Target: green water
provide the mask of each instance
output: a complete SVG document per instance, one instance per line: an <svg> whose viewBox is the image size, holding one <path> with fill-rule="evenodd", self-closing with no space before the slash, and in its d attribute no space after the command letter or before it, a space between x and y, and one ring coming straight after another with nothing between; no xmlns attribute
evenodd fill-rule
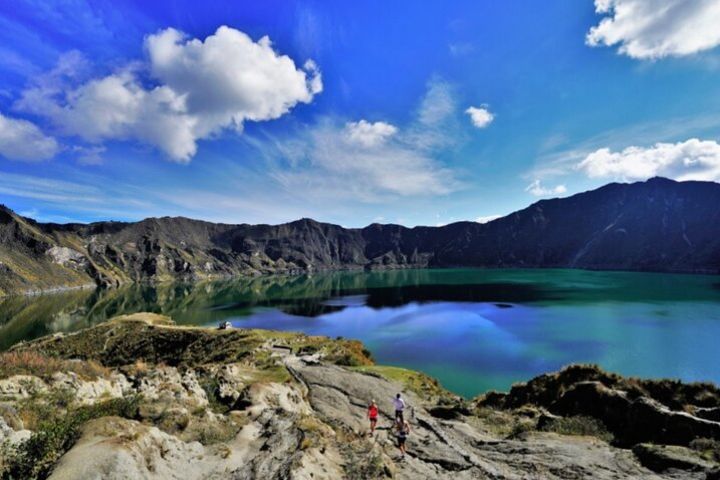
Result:
<svg viewBox="0 0 720 480"><path fill-rule="evenodd" d="M133 286L117 290L77 291L60 294L0 299L0 350L17 342L55 332L76 330L119 314L148 311L170 315L180 324L214 325L227 319L235 325L290 330L364 340L378 362L418 369L438 378L444 386L467 397L491 389L506 390L511 384L574 362L591 362L621 374L720 382L717 341L720 330L720 277L710 276L564 270L502 270L446 269L375 272L341 272L303 276L273 276L189 285Z"/></svg>

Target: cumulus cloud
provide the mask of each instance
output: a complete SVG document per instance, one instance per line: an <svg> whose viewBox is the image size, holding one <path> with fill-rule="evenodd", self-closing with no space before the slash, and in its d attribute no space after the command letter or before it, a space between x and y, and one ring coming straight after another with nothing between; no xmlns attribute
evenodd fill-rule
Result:
<svg viewBox="0 0 720 480"><path fill-rule="evenodd" d="M482 224L491 222L492 221L502 217L502 215L490 215L488 216L481 216L476 218L475 221Z"/></svg>
<svg viewBox="0 0 720 480"><path fill-rule="evenodd" d="M654 0L595 0L595 12L605 16L598 25L591 28L586 37L586 43L591 46L618 46L618 52L637 59L655 59L671 56L683 56L710 49L720 44L720 3L716 0L665 0L661 2Z"/></svg>
<svg viewBox="0 0 720 480"><path fill-rule="evenodd" d="M299 69L292 59L275 51L268 37L263 37L256 42L241 31L223 26L204 40L191 39L175 29L168 28L146 38L147 65L131 65L113 74L90 80L73 88L38 85L26 91L16 106L20 109L49 117L63 133L97 143L110 139L133 139L158 147L176 161L187 162L196 154L198 140L210 138L228 127L241 132L245 121L264 121L279 118L299 103L309 103L322 89L321 75L316 64L310 59ZM141 76L144 71L141 67L148 67L151 85Z"/></svg>
<svg viewBox="0 0 720 480"><path fill-rule="evenodd" d="M200 131L212 131L216 128L233 124L240 127L245 120L259 121L279 118L298 103L309 103L314 95L322 91L322 84L314 62L305 63L311 74L302 69L298 69L291 58L274 51L270 39L266 36L255 42L243 32L222 25L215 33L204 40L190 39L177 30L169 28L147 38L146 43L152 75L177 94L185 97L188 110L199 117Z"/></svg>
<svg viewBox="0 0 720 480"><path fill-rule="evenodd" d="M167 86L160 86L150 89L143 88L132 69L90 81L66 93L64 104L47 98L37 104L25 102L21 104L25 110L49 117L63 134L79 136L85 140L96 143L111 139L134 139L158 147L175 160L187 161L196 153L197 117L188 113L184 98Z"/></svg>
<svg viewBox="0 0 720 480"><path fill-rule="evenodd" d="M385 122L380 121L371 123L363 119L356 122L348 122L345 127L345 131L349 140L354 143L367 147L373 147L384 143L397 132L397 127Z"/></svg>
<svg viewBox="0 0 720 480"><path fill-rule="evenodd" d="M465 110L465 113L469 115L472 123L475 127L481 129L486 127L492 123L494 119L494 114L489 111L486 106L478 107L471 106Z"/></svg>
<svg viewBox="0 0 720 480"><path fill-rule="evenodd" d="M650 147L631 146L619 151L612 151L608 148L601 148L591 153L576 165L576 169L584 173L591 178L611 178L625 180L642 180L655 176L664 176L678 180L703 180L720 181L720 144L715 141L702 141L696 138L692 138L683 142L673 143L657 143Z"/></svg>
<svg viewBox="0 0 720 480"><path fill-rule="evenodd" d="M559 184L554 187L546 187L542 185L540 180L536 179L529 185L524 190L534 196L541 196L560 195L566 193L567 189L565 185Z"/></svg>
<svg viewBox="0 0 720 480"><path fill-rule="evenodd" d="M51 158L58 152L60 147L55 139L46 135L34 124L26 120L8 117L0 113L0 155L12 160L33 161L43 160Z"/></svg>

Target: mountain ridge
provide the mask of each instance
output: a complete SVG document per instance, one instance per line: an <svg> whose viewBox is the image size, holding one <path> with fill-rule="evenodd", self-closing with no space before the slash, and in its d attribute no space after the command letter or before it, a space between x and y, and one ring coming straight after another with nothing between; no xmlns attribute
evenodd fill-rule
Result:
<svg viewBox="0 0 720 480"><path fill-rule="evenodd" d="M707 273L720 273L720 183L692 181L680 182L658 177L643 182L611 184L563 198L543 199L513 213L484 224L464 220L439 227L373 223L363 228L349 228L305 218L277 225L215 223L183 217L151 217L138 222L42 223L16 214L6 206L0 207L0 294L28 292L49 289L95 285L110 286L143 281L188 280L269 273L298 273L324 270L447 267L516 268L572 268Z"/></svg>

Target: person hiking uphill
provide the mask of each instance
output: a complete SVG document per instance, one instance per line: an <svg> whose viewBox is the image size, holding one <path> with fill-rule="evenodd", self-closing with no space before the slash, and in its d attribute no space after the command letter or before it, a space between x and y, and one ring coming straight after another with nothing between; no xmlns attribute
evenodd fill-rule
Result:
<svg viewBox="0 0 720 480"><path fill-rule="evenodd" d="M393 401L393 403L395 410L395 418L396 422L404 422L404 411L406 406L405 402L400 393L398 393Z"/></svg>
<svg viewBox="0 0 720 480"><path fill-rule="evenodd" d="M396 421L396 430L397 444L401 454L400 460L404 460L406 452L406 441L408 436L410 432L410 426L408 422L403 420Z"/></svg>
<svg viewBox="0 0 720 480"><path fill-rule="evenodd" d="M370 433L371 437L374 434L377 423L378 415L378 408L375 400L372 400L368 408L368 416L370 423Z"/></svg>

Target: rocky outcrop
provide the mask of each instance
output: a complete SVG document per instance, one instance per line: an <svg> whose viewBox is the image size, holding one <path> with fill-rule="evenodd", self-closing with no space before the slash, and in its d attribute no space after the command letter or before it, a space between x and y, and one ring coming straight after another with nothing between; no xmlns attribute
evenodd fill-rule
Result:
<svg viewBox="0 0 720 480"><path fill-rule="evenodd" d="M695 451L684 447L648 444L638 444L633 448L633 452L643 465L652 470L658 472L662 472L674 469L688 471L710 472L716 466L714 462L711 462L703 458Z"/></svg>
<svg viewBox="0 0 720 480"><path fill-rule="evenodd" d="M595 366L570 366L558 373L543 375L524 384L516 385L506 394L491 392L475 400L477 406L515 410L534 407L549 412L541 416L540 423L552 422L556 418L593 418L611 433L616 446L631 448L643 465L655 471L677 470L709 472L716 467L715 454L720 452L720 422L710 419L720 403L720 391L714 385L701 383L689 384L666 380L653 381L622 377L604 372ZM706 445L705 459L697 451L686 447L696 447Z"/></svg>
<svg viewBox="0 0 720 480"><path fill-rule="evenodd" d="M184 218L150 218L137 223L103 222L88 224L43 224L19 216L0 206L0 294L93 284L109 286L142 281L189 280L264 273L292 273L333 269L354 269L467 266L488 267L552 267L718 273L720 269L720 185L709 182L678 182L659 178L632 184L614 184L562 199L542 200L529 207L486 224L460 222L440 227L414 227L374 224L358 230L304 219L281 225L238 225L216 224Z"/></svg>
<svg viewBox="0 0 720 480"><path fill-rule="evenodd" d="M215 330L177 327L166 317L141 313L68 335L59 335L17 346L2 358L10 375L1 379L0 436L6 440L0 449L0 478L206 479L427 479L622 479L705 479L719 465L712 455L715 444L708 440L689 448L639 444L632 450L617 447L589 429L556 428L560 419L577 412L568 395L593 383L611 392L634 383L645 394L634 398L651 400L650 393L669 389L583 367L541 377L506 394L494 394L470 403L449 393L420 373L373 365L356 342L257 330ZM392 397L401 391L409 406L406 416L411 424L407 458L400 460L394 443ZM714 404L715 391L680 385L674 401L703 398L706 405ZM372 398L378 402L381 416L375 436L369 435L365 408ZM40 359L51 358L65 370L50 372ZM552 418L553 428L536 428L541 418ZM587 397L597 405L615 399ZM174 362L164 351L180 356Z"/></svg>

